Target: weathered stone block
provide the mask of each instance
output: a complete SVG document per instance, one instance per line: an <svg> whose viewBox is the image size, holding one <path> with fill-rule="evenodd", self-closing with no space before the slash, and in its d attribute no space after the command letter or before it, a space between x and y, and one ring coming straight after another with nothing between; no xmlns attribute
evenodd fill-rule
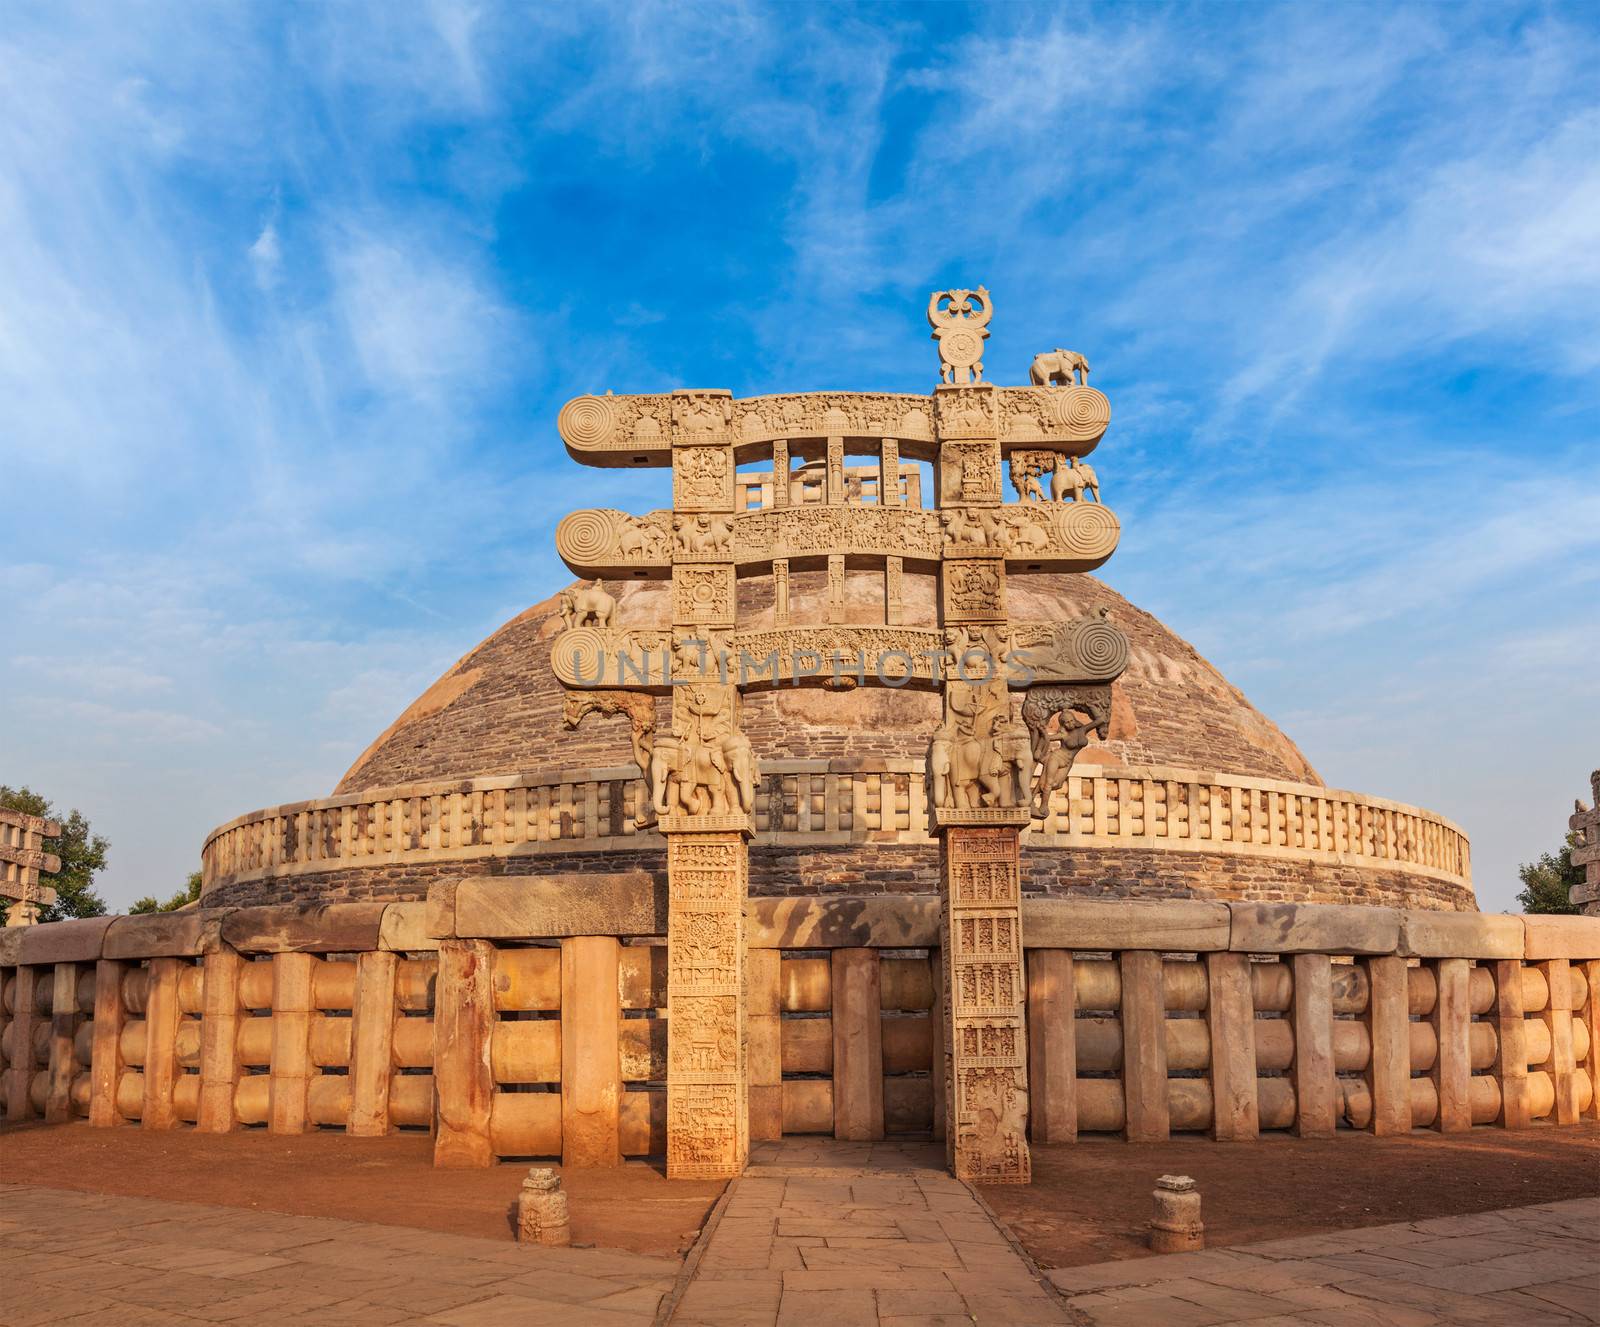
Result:
<svg viewBox="0 0 1600 1327"><path fill-rule="evenodd" d="M1022 907L1024 945L1031 948L1191 951L1225 950L1229 947L1230 921L1227 904L1195 900L1129 901L1115 900L1027 899Z"/></svg>
<svg viewBox="0 0 1600 1327"><path fill-rule="evenodd" d="M751 948L811 948L924 947L938 944L939 900L932 895L817 898L751 899L748 909L748 942Z"/></svg>
<svg viewBox="0 0 1600 1327"><path fill-rule="evenodd" d="M94 917L31 925L22 929L18 962L31 964L97 961L101 956L104 936L116 917Z"/></svg>
<svg viewBox="0 0 1600 1327"><path fill-rule="evenodd" d="M384 910L379 931L379 947L385 951L404 952L437 951L439 941L428 932L428 904L419 902L388 904Z"/></svg>
<svg viewBox="0 0 1600 1327"><path fill-rule="evenodd" d="M1382 907L1245 903L1230 903L1231 929L1229 948L1235 952L1264 953L1384 954L1396 952L1400 942L1400 911Z"/></svg>
<svg viewBox="0 0 1600 1327"><path fill-rule="evenodd" d="M1407 910L1401 912L1401 937L1397 952L1407 956L1431 958L1513 959L1522 957L1524 941L1523 918L1519 916Z"/></svg>
<svg viewBox="0 0 1600 1327"><path fill-rule="evenodd" d="M1525 958L1530 961L1564 958L1574 960L1600 959L1600 917L1531 915L1522 919L1525 929Z"/></svg>
<svg viewBox="0 0 1600 1327"><path fill-rule="evenodd" d="M192 956L213 952L221 942L221 926L231 909L195 909L176 912L114 918L104 937L103 956L110 959L136 959L169 956Z"/></svg>
<svg viewBox="0 0 1600 1327"><path fill-rule="evenodd" d="M381 922L388 904L381 902L290 905L237 909L222 919L222 939L243 952L298 953L359 952L378 948Z"/></svg>
<svg viewBox="0 0 1600 1327"><path fill-rule="evenodd" d="M510 878L479 878L460 881L455 894L455 932L460 937L538 937L663 935L667 928L667 885L643 870L617 873L571 874Z"/></svg>
<svg viewBox="0 0 1600 1327"><path fill-rule="evenodd" d="M436 882L426 890L426 929L429 936L435 939L445 939L454 938L456 934L455 926L456 896L460 881L456 879Z"/></svg>

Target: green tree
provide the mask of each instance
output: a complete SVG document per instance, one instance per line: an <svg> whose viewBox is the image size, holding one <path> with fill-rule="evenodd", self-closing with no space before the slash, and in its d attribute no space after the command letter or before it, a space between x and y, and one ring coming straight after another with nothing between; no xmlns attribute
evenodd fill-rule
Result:
<svg viewBox="0 0 1600 1327"><path fill-rule="evenodd" d="M146 914L175 911L198 900L200 896L202 873L197 870L189 875L185 886L163 903L159 903L154 896L144 896L137 900L128 910L130 914Z"/></svg>
<svg viewBox="0 0 1600 1327"><path fill-rule="evenodd" d="M1572 863L1571 854L1576 844L1576 834L1569 833L1563 846L1557 854L1545 853L1532 863L1522 865L1517 872L1524 886L1517 896L1524 912L1530 914L1576 914L1581 910L1571 903L1569 891L1584 880L1583 870Z"/></svg>
<svg viewBox="0 0 1600 1327"><path fill-rule="evenodd" d="M57 890L56 902L40 907L39 920L43 922L104 915L107 910L105 902L93 888L95 875L106 867L109 844L105 838L91 832L89 821L76 809L64 815L45 798L25 786L15 788L0 784L0 806L23 813L59 821L62 827L61 836L43 840L44 850L61 857L60 873L41 876L41 882ZM0 900L0 923L4 922L7 900Z"/></svg>

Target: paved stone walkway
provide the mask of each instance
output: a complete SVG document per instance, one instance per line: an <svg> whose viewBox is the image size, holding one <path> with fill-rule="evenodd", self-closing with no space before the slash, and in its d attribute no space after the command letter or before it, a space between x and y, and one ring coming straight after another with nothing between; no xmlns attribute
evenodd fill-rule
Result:
<svg viewBox="0 0 1600 1327"><path fill-rule="evenodd" d="M1288 1323L1430 1325L1600 1323L1600 1197L1255 1244L1239 1248L1127 1260L1048 1272L1081 1322L1113 1327L1195 1327L1248 1322L1254 1327L1279 1327Z"/></svg>
<svg viewBox="0 0 1600 1327"><path fill-rule="evenodd" d="M230 1323L405 1324L635 1327L668 1318L675 1327L876 1325L1097 1324L1110 1327L1383 1323L1392 1325L1600 1323L1600 1197L1164 1257L1138 1258L1046 1272L1047 1288L970 1191L943 1172L939 1150L925 1145L792 1140L757 1146L749 1172L731 1186L682 1276L678 1261L603 1250L550 1250L391 1226L0 1184L0 1327Z"/></svg>
<svg viewBox="0 0 1600 1327"><path fill-rule="evenodd" d="M1073 1321L966 1187L944 1172L942 1148L925 1145L789 1140L755 1146L749 1170L730 1189L689 1285L670 1320L674 1327L746 1324L792 1327L865 1327L875 1325L969 1327L973 1324L1067 1324Z"/></svg>
<svg viewBox="0 0 1600 1327"><path fill-rule="evenodd" d="M649 1324L679 1271L679 1261L614 1251L524 1248L516 1244L398 1227L166 1201L0 1184L0 1327L177 1324L270 1324L311 1321L326 1327L420 1323L494 1327L499 1324L616 1327Z"/></svg>

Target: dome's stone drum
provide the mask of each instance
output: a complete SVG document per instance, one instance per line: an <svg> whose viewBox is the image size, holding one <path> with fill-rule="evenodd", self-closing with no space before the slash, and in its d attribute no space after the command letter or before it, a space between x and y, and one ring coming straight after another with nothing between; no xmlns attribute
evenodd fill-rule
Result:
<svg viewBox="0 0 1600 1327"><path fill-rule="evenodd" d="M1023 836L1024 887L1029 894L1145 898L1180 897L1362 903L1472 910L1468 842L1458 828L1431 812L1325 787L1296 745L1186 642L1091 575L1035 576L1011 591L1019 616L1063 620L1105 608L1131 644L1128 666L1114 687L1109 738L1082 753L1047 822ZM589 716L575 730L563 726L564 690L549 667L549 640L562 628L555 597L508 622L451 668L362 753L328 799L254 812L211 833L204 854L206 901L219 904L423 897L430 883L466 875L664 869L664 840L632 823L630 730L625 719ZM927 692L874 688L845 691L781 688L747 695L743 721L761 765L749 886L755 895L937 891L937 846L927 831L923 768L939 700ZM656 582L616 586L623 616L636 624L665 620L668 591ZM740 611L759 625L772 608L770 579L742 583ZM789 591L797 612L826 592L821 572L794 574ZM850 615L870 621L876 587L849 577Z"/></svg>

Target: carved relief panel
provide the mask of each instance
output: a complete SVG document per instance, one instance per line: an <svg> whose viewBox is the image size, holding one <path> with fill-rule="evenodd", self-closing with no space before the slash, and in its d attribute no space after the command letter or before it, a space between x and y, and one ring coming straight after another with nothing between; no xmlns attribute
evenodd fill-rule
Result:
<svg viewBox="0 0 1600 1327"><path fill-rule="evenodd" d="M1027 1141L1027 1075L1018 842L1015 828L949 827L942 836L943 897L941 932L946 992L947 1155L957 1176L975 1181L1027 1183L1032 1173Z"/></svg>
<svg viewBox="0 0 1600 1327"><path fill-rule="evenodd" d="M735 572L731 565L716 565L675 564L672 573L672 610L674 624L681 627L709 626L730 627L735 623Z"/></svg>
<svg viewBox="0 0 1600 1327"><path fill-rule="evenodd" d="M744 1033L744 908L747 889L746 847L740 833L671 833L668 838L669 913L668 924L668 1177L728 1177L741 1172L749 1149Z"/></svg>
<svg viewBox="0 0 1600 1327"><path fill-rule="evenodd" d="M732 511L734 504L734 461L732 447L684 445L673 447L674 505L676 510L701 512Z"/></svg>
<svg viewBox="0 0 1600 1327"><path fill-rule="evenodd" d="M946 623L987 622L1003 622L1006 616L1004 590L1004 563L997 557L979 558L947 559L942 569L944 619Z"/></svg>

